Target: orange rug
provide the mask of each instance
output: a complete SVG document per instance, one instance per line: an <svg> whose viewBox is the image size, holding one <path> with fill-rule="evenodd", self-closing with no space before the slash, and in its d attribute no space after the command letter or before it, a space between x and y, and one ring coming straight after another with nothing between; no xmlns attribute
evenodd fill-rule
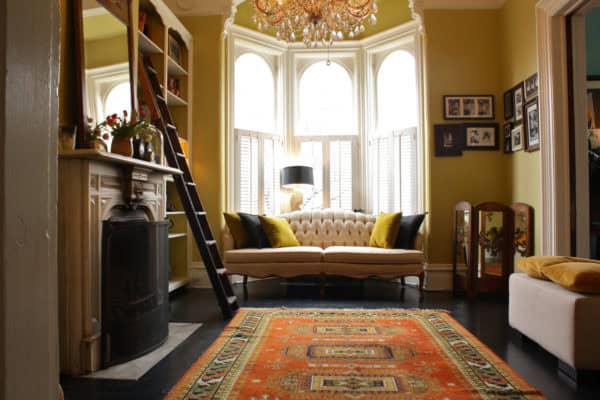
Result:
<svg viewBox="0 0 600 400"><path fill-rule="evenodd" d="M313 399L433 399L440 400L485 399L511 400L524 399L544 399L540 392L529 385L490 350L445 312L428 310L401 310L271 309L241 309L221 335L195 363L165 399L233 399L256 400Z"/></svg>

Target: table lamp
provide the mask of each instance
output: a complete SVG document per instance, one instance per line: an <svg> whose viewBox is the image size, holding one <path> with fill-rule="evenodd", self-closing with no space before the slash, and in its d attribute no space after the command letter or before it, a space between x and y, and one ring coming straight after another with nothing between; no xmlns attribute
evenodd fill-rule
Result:
<svg viewBox="0 0 600 400"><path fill-rule="evenodd" d="M304 185L314 185L313 167L297 165L295 166L290 166L282 168L281 173L281 187L292 190L292 194L290 198L290 209L293 211L300 210L303 202L303 194L299 189Z"/></svg>

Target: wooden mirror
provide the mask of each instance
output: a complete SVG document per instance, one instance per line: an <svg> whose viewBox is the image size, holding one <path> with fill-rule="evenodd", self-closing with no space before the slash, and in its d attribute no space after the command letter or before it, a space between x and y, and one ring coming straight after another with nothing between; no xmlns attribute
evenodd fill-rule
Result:
<svg viewBox="0 0 600 400"><path fill-rule="evenodd" d="M467 288L470 282L468 269L471 245L471 228L472 206L469 202L463 201L457 204L454 209L453 238L453 292L455 293L461 288Z"/></svg>
<svg viewBox="0 0 600 400"><path fill-rule="evenodd" d="M104 120L106 116L115 113L121 114L126 109L130 116L135 108L135 89L132 83L134 75L133 39L131 31L131 0L74 0L75 36L76 90L79 95L76 100L77 112L77 148L88 148L89 138L87 117L94 118L94 123Z"/></svg>
<svg viewBox="0 0 600 400"><path fill-rule="evenodd" d="M525 257L529 257L534 254L533 219L533 208L527 204L523 203L515 203L510 206L513 209L515 218L514 229L515 229L514 238L515 243L514 246L515 260Z"/></svg>

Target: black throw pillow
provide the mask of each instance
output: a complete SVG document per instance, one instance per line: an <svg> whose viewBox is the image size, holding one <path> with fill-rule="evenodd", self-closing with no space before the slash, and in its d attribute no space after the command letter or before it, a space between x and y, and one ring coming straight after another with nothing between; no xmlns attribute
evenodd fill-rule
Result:
<svg viewBox="0 0 600 400"><path fill-rule="evenodd" d="M239 212L238 215L240 216L241 224L246 234L248 240L247 247L252 248L270 248L271 246L269 241L262 227L259 217L255 215Z"/></svg>
<svg viewBox="0 0 600 400"><path fill-rule="evenodd" d="M417 215L406 216L402 215L401 222L398 234L395 247L399 249L414 249L415 241L418 231L424 220L426 214L415 214Z"/></svg>

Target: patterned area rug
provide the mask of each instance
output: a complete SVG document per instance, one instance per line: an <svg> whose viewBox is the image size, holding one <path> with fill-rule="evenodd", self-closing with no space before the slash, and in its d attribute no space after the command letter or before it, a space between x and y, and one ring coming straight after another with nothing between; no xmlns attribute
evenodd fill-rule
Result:
<svg viewBox="0 0 600 400"><path fill-rule="evenodd" d="M260 400L310 399L414 399L457 400L464 399L544 399L540 392L530 386L491 351L444 311L423 310L251 309L242 309L218 338L190 369L165 399L237 399Z"/></svg>

